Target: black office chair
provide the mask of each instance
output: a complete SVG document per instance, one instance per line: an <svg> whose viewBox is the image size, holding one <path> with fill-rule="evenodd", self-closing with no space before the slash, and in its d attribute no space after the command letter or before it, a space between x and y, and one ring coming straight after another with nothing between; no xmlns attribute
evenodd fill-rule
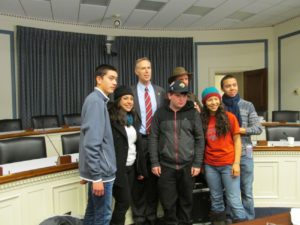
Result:
<svg viewBox="0 0 300 225"><path fill-rule="evenodd" d="M80 126L81 124L81 115L79 114L64 114L63 117L64 124L68 126Z"/></svg>
<svg viewBox="0 0 300 225"><path fill-rule="evenodd" d="M272 111L272 121L281 122L297 122L295 121L299 120L299 111L284 110L282 111Z"/></svg>
<svg viewBox="0 0 300 225"><path fill-rule="evenodd" d="M268 121L268 111L262 110L258 110L257 113L258 116L263 117L265 121Z"/></svg>
<svg viewBox="0 0 300 225"><path fill-rule="evenodd" d="M45 141L44 137L22 137L18 138L15 138L3 140L0 140L0 164L4 164L22 161L47 157Z"/></svg>
<svg viewBox="0 0 300 225"><path fill-rule="evenodd" d="M285 139L287 139L287 137L294 137L295 139L295 141L300 141L300 127L284 126L269 126L271 127L266 127L266 137L268 141L279 141Z"/></svg>
<svg viewBox="0 0 300 225"><path fill-rule="evenodd" d="M21 119L2 119L4 120L0 120L0 132L4 132L13 131L22 130L22 128Z"/></svg>
<svg viewBox="0 0 300 225"><path fill-rule="evenodd" d="M77 153L79 152L79 147L80 133L78 132L79 133L75 133L69 134L61 135L62 145L62 149L63 155Z"/></svg>
<svg viewBox="0 0 300 225"><path fill-rule="evenodd" d="M41 116L33 116L32 119L32 125L34 129L38 129L49 128L59 127L58 116L56 115L45 115Z"/></svg>

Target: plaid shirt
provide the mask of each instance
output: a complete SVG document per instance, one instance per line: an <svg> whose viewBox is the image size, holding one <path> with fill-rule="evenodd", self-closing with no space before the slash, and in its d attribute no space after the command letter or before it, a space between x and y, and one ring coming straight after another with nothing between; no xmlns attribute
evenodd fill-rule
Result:
<svg viewBox="0 0 300 225"><path fill-rule="evenodd" d="M239 99L241 100L238 102L239 110L240 108L240 113L242 120L242 127L247 129L246 130L246 134L245 135L241 135L242 141L242 155L246 154L245 153L246 147L249 144L253 145L252 144L251 139L251 135L258 135L262 133L262 127L259 121L259 119L256 111L253 104L250 102L243 99Z"/></svg>

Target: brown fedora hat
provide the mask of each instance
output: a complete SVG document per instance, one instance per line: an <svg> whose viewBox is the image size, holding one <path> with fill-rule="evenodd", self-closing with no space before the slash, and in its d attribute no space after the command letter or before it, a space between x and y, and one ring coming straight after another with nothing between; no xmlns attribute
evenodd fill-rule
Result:
<svg viewBox="0 0 300 225"><path fill-rule="evenodd" d="M188 75L189 79L191 79L192 73L191 73L187 71L186 70L184 67L177 67L173 70L173 74L168 78L169 85L171 83L179 76L186 74Z"/></svg>

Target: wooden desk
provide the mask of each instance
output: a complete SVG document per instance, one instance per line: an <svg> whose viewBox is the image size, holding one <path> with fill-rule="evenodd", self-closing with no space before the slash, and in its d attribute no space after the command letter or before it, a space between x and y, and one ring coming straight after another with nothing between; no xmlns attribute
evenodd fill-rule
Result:
<svg viewBox="0 0 300 225"><path fill-rule="evenodd" d="M53 166L21 172L0 177L0 224L11 225L34 225L39 224L44 220L52 216L65 214L70 212L75 216L83 217L87 203L87 185L82 185L79 183L80 179L78 171L78 162L69 164ZM130 209L127 213L125 223L126 225L133 224L133 222Z"/></svg>
<svg viewBox="0 0 300 225"><path fill-rule="evenodd" d="M80 131L80 127L65 127L59 128L60 127L52 129L47 129L41 130L43 129L33 130L20 131L5 133L4 131L2 135L0 132L0 139L4 139L11 138L28 136L37 135L41 135L58 133L69 132L73 132Z"/></svg>
<svg viewBox="0 0 300 225"><path fill-rule="evenodd" d="M256 146L252 149L255 151L281 151L286 152L291 151L295 152L293 151L299 151L300 153L300 146L296 146L292 147L288 146Z"/></svg>
<svg viewBox="0 0 300 225"><path fill-rule="evenodd" d="M261 125L266 127L277 126L292 126L296 127L300 126L300 123L283 122L282 122L262 122Z"/></svg>
<svg viewBox="0 0 300 225"><path fill-rule="evenodd" d="M300 147L295 147L275 146L271 147L265 146L256 146L253 153L254 167L254 181L253 185L254 201L255 207L279 207L300 208L300 197L299 193L300 187L299 176L300 178Z"/></svg>
<svg viewBox="0 0 300 225"><path fill-rule="evenodd" d="M243 222L239 223L234 224L236 225L268 225L267 223L271 223L270 225L292 225L290 213L288 212L285 213L277 214L270 216L265 217L253 220Z"/></svg>
<svg viewBox="0 0 300 225"><path fill-rule="evenodd" d="M0 177L0 224L11 225L35 225L40 223L47 218L57 215L62 215L69 212L73 215L82 216L85 210L87 198L86 191L86 185L82 185L79 183L80 179L78 171L78 163L71 163L71 164L52 166L8 175Z"/></svg>
<svg viewBox="0 0 300 225"><path fill-rule="evenodd" d="M65 164L61 165L53 166L37 169L15 173L3 176L0 176L0 185L11 182L14 182L20 180L32 178L39 176L55 173L62 172L64 171L78 169L78 163L71 163L69 164Z"/></svg>
<svg viewBox="0 0 300 225"><path fill-rule="evenodd" d="M47 157L56 156L58 151L61 156L62 154L62 149L61 136L62 134L78 132L80 131L80 127L66 127L58 128L60 127L56 128L46 129L42 129L27 131L20 131L4 133L0 133L0 140L3 139L13 138L31 136L41 136L45 137L47 153Z"/></svg>

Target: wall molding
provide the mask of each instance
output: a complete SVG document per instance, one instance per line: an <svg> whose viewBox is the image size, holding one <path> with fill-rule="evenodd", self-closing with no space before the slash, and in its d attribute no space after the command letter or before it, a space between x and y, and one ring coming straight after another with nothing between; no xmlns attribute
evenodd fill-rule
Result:
<svg viewBox="0 0 300 225"><path fill-rule="evenodd" d="M23 179L18 181L12 182L7 183L0 185L0 191L11 190L19 188L21 186L23 186L25 188L26 186L30 186L33 184L43 183L61 179L62 177L67 178L76 176L78 179L79 181L79 178L78 169L74 170L70 170L57 173L54 173L46 175L35 177L27 179Z"/></svg>
<svg viewBox="0 0 300 225"><path fill-rule="evenodd" d="M13 118L17 118L17 105L16 107L17 102L17 98L16 93L17 93L16 88L16 83L15 64L15 52L14 35L14 31L0 30L0 34L9 35L10 43L10 51L11 69L11 74L12 96L12 107Z"/></svg>
<svg viewBox="0 0 300 225"><path fill-rule="evenodd" d="M278 110L281 110L281 45L283 40L297 35L300 35L300 30L293 32L282 35L278 37Z"/></svg>
<svg viewBox="0 0 300 225"><path fill-rule="evenodd" d="M215 42L217 41L209 42L194 42L194 57L195 73L193 74L198 74L199 69L200 65L198 65L198 47L204 46L219 45L225 45L244 44L253 44L262 43L264 46L264 62L265 68L268 68L269 63L268 54L268 40L266 39L259 39L255 40L241 40L229 41L225 41ZM196 85L194 85L194 91L197 96L199 87L198 86L198 76L194 76L194 81Z"/></svg>

